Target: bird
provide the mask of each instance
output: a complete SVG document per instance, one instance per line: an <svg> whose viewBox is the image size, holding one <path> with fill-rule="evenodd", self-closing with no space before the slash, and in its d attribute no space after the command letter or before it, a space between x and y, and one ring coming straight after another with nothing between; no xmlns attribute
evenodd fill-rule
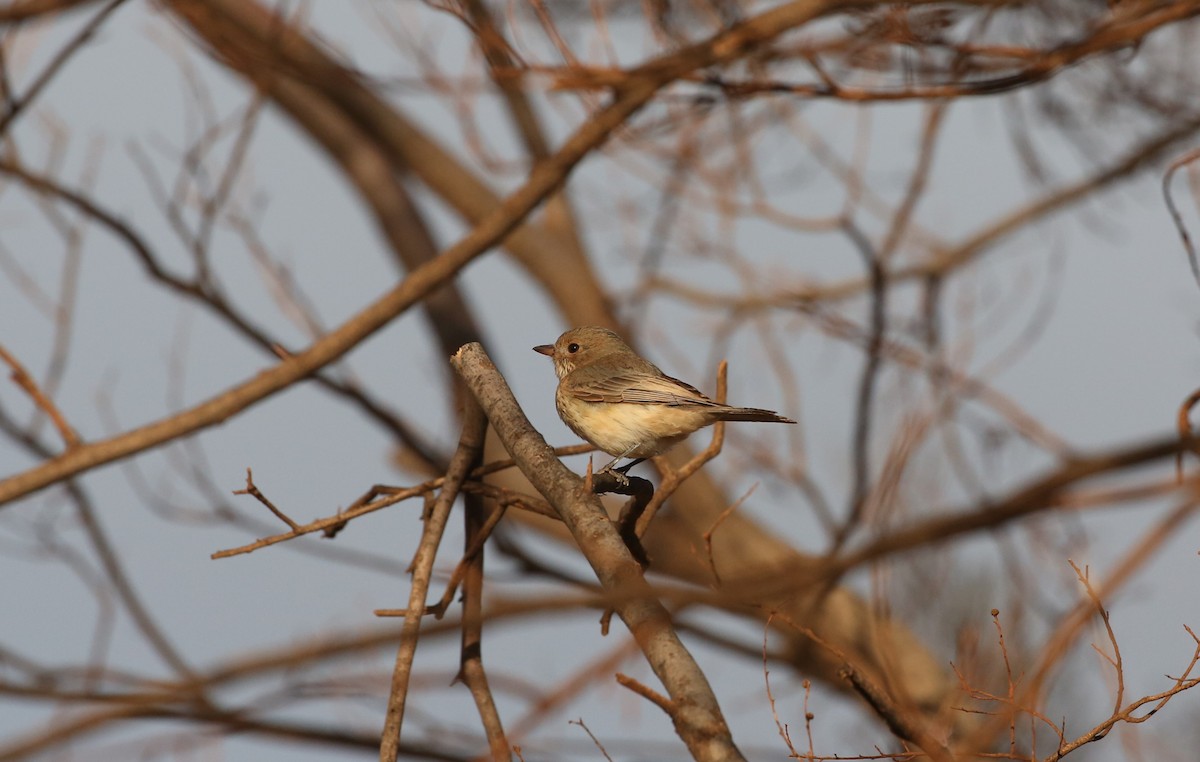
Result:
<svg viewBox="0 0 1200 762"><path fill-rule="evenodd" d="M730 406L713 401L691 385L665 374L654 364L638 355L614 332L603 327L585 326L565 331L554 343L532 347L534 351L550 357L559 380L555 396L557 412L565 424L579 436L600 450L615 457L601 472L613 470L622 474L648 458L663 453L697 430L719 421L748 421L796 424L794 420L765 409ZM612 468L625 458L634 458L632 462L619 468Z"/></svg>

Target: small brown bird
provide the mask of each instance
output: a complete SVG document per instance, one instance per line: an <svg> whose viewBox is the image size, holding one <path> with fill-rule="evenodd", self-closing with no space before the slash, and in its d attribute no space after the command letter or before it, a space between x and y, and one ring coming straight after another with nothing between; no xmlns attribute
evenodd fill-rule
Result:
<svg viewBox="0 0 1200 762"><path fill-rule="evenodd" d="M539 345L532 349L552 358L560 381L556 393L556 407L562 421L578 435L601 450L616 457L601 471L607 471L624 458L633 457L634 461L616 470L622 473L649 457L663 453L695 431L721 420L797 423L770 410L729 406L714 402L689 384L666 375L656 366L639 356L615 332L599 327L579 327L563 333L553 345Z"/></svg>

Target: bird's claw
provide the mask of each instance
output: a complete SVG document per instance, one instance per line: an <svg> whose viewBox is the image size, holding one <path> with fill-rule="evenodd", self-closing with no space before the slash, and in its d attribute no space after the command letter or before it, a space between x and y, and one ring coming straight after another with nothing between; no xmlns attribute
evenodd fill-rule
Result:
<svg viewBox="0 0 1200 762"><path fill-rule="evenodd" d="M619 488L626 489L630 487L630 481L623 469L615 469L609 466L597 473L596 476L601 476L606 475L614 481Z"/></svg>

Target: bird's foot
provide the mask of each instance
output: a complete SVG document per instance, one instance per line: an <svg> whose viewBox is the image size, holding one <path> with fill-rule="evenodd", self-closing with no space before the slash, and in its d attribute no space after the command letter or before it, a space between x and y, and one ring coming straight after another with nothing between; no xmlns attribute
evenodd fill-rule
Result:
<svg viewBox="0 0 1200 762"><path fill-rule="evenodd" d="M625 469L613 469L611 464L595 474L593 478L602 478L611 479L618 489L628 489L630 485L629 477L625 474Z"/></svg>

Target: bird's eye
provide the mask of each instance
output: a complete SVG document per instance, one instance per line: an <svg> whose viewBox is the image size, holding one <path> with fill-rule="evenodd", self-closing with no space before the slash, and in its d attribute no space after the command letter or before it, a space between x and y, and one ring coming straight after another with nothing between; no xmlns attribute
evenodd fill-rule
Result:
<svg viewBox="0 0 1200 762"><path fill-rule="evenodd" d="M578 343L570 343L567 348L568 353L575 353L579 351L580 347Z"/></svg>

